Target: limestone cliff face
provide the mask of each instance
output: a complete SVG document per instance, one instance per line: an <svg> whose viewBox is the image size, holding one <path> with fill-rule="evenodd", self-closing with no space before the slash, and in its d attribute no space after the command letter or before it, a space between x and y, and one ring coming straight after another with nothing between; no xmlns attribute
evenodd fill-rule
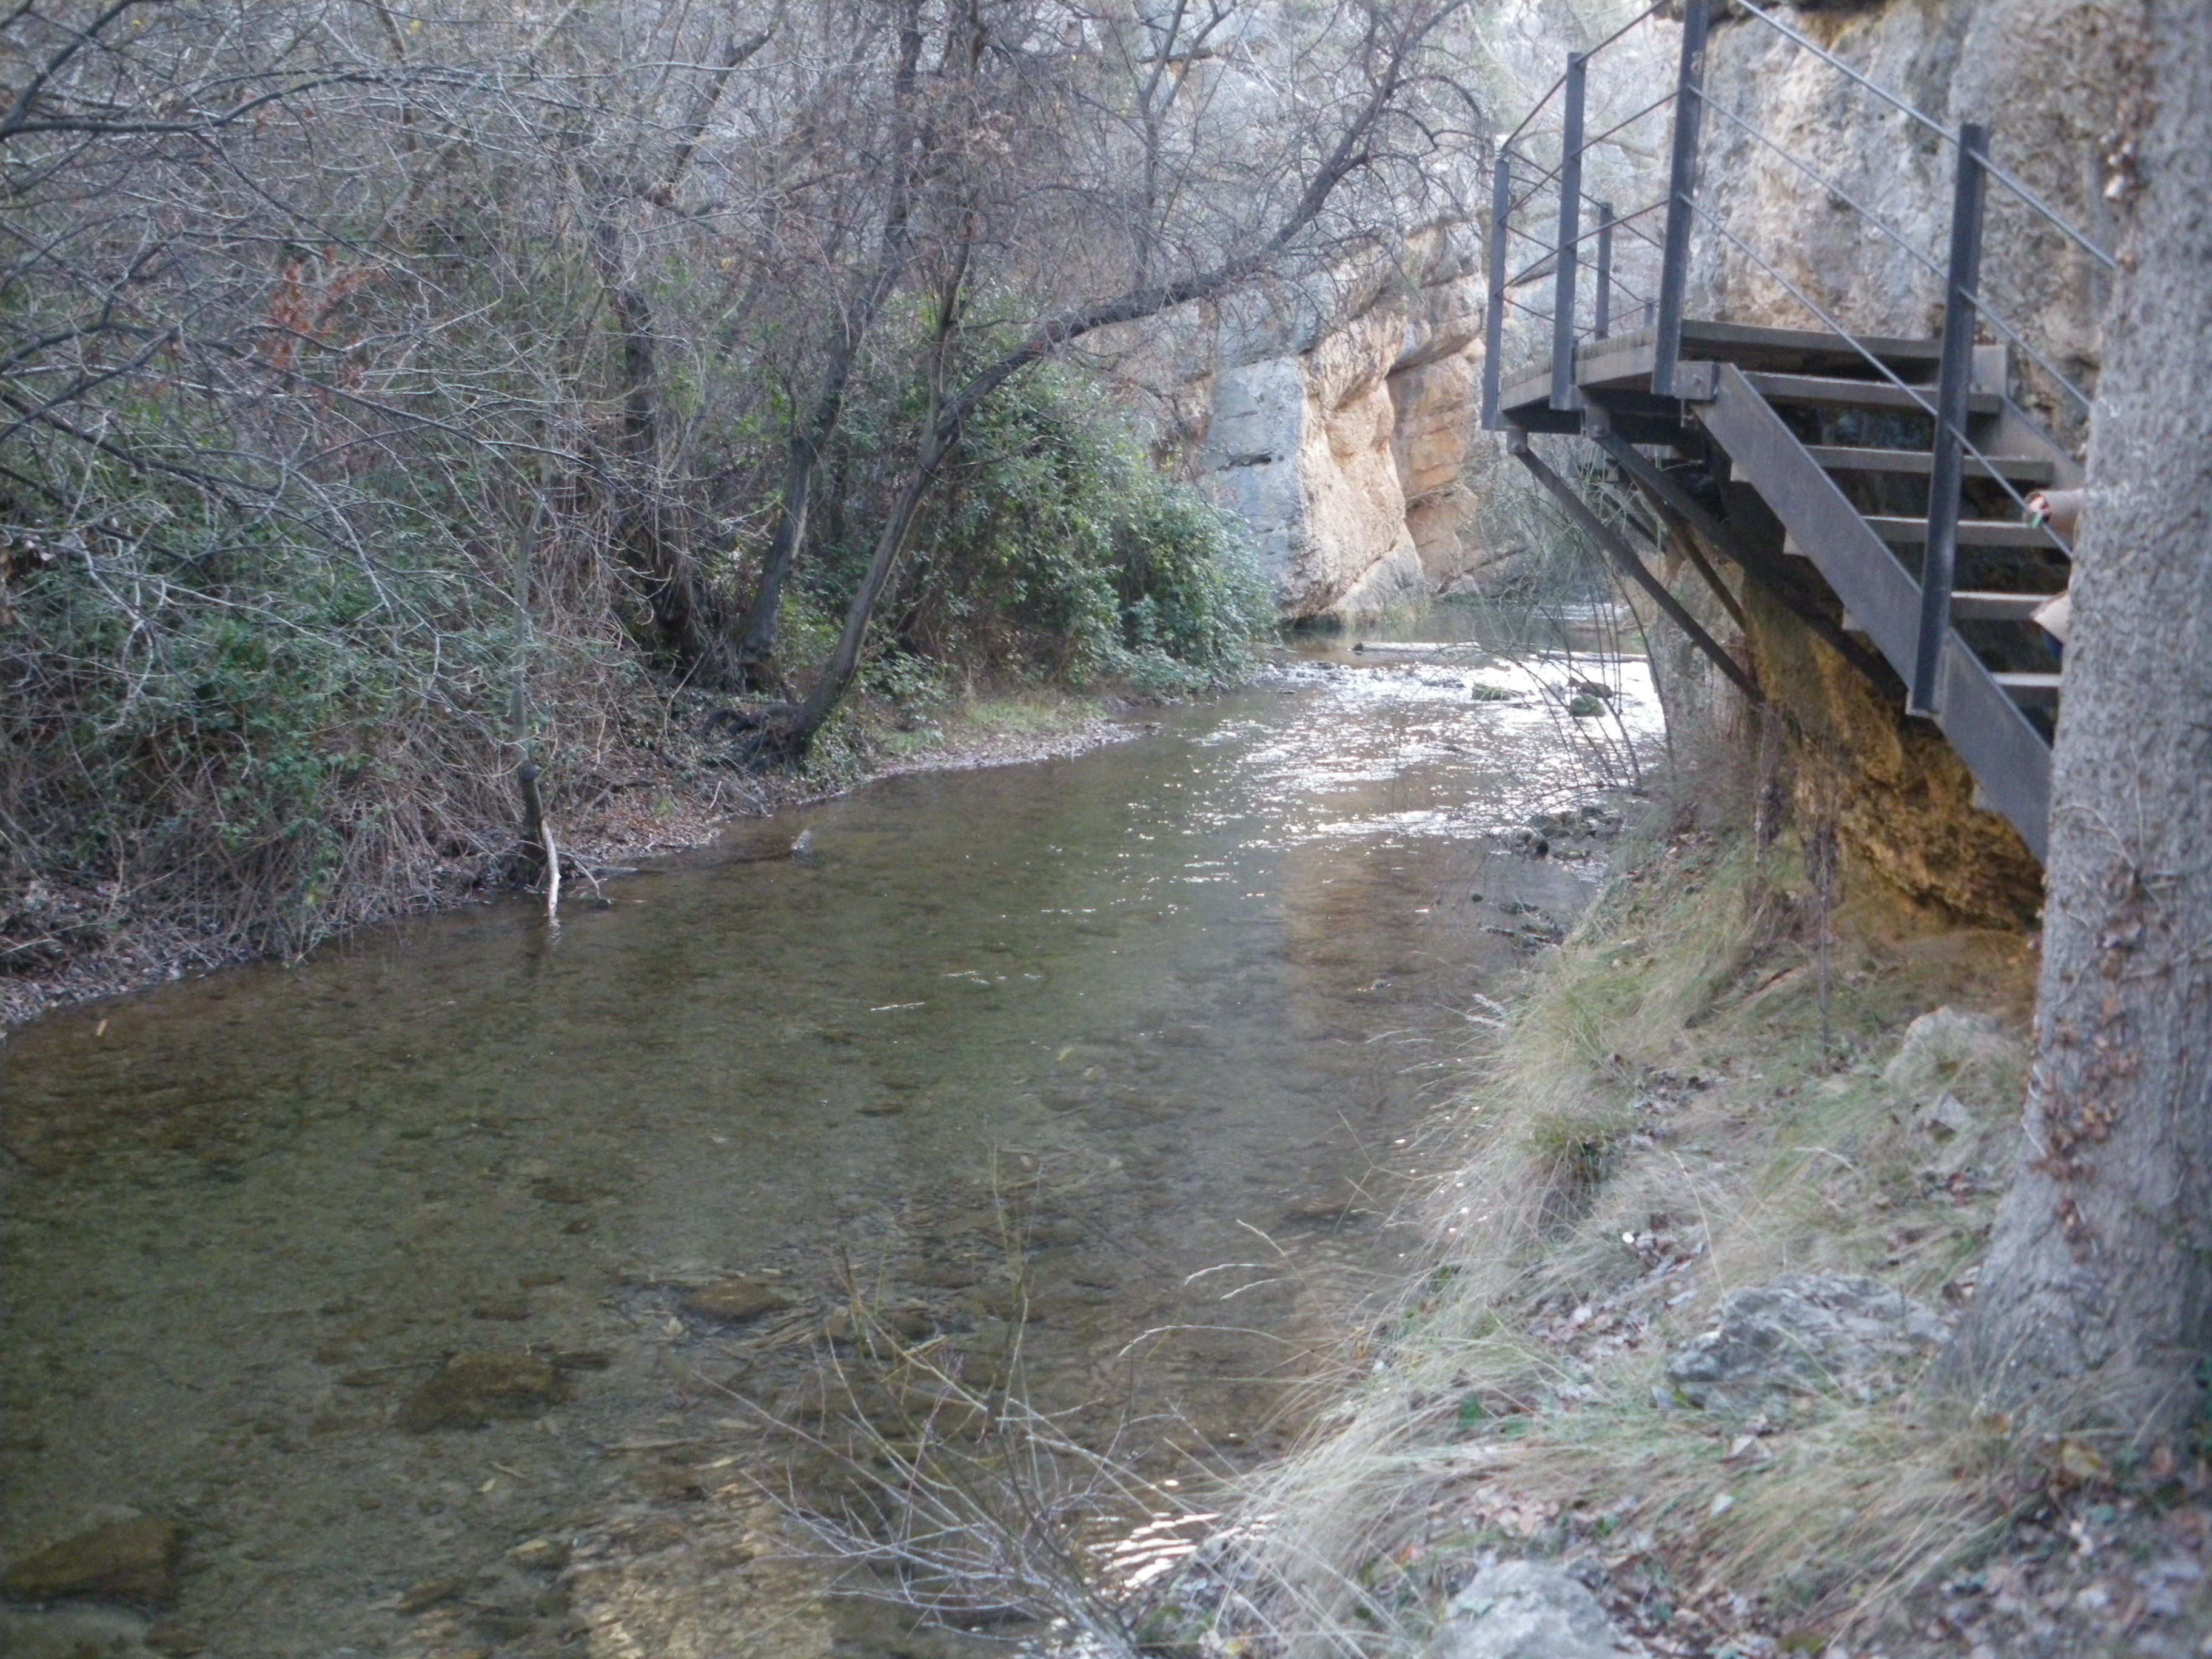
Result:
<svg viewBox="0 0 2212 1659"><path fill-rule="evenodd" d="M1285 619L1356 618L1494 578L1503 568L1480 548L1474 518L1482 477L1497 461L1497 445L1478 429L1482 292L1474 247L1463 234L1437 230L1410 239L1401 261L1333 280L1325 295L1271 296L1229 307L1195 307L1149 330L1116 366L1127 388L1162 411L1164 438L1206 489L1249 525Z"/></svg>

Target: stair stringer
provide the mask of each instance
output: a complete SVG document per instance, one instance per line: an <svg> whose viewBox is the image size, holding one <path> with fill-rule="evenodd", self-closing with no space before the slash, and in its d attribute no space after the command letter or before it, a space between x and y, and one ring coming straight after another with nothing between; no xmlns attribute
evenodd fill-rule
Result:
<svg viewBox="0 0 2212 1659"><path fill-rule="evenodd" d="M1690 410L1729 457L1738 477L1755 488L1877 648L1909 683L1916 652L1920 600L1918 582L1738 368L1719 362L1711 401L1692 404ZM1954 628L1944 641L1936 723L1972 771L1988 802L2011 823L2039 861L2046 855L2051 768L2050 746Z"/></svg>

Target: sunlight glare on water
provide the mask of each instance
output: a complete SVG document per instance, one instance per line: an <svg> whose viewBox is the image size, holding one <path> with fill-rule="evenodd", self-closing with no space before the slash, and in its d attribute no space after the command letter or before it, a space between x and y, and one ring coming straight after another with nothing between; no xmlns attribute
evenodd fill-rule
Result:
<svg viewBox="0 0 2212 1659"><path fill-rule="evenodd" d="M0 1044L7 1295L0 1330L7 1434L0 1556L10 1565L131 1513L182 1528L173 1604L153 1615L168 1650L266 1659L310 1654L879 1653L880 1631L763 1544L754 1405L804 1424L825 1352L854 1365L853 1305L949 1363L1019 1345L1024 1389L1070 1435L1103 1443L1141 1418L1149 1468L1261 1457L1285 1442L1284 1395L1410 1243L1389 1224L1407 1140L1447 1108L1476 997L1504 994L1594 891L1605 842L1562 833L1547 860L1510 852L1500 833L1630 781L1658 742L1658 704L1640 661L1498 655L1467 640L1392 641L1380 629L1359 643L1314 641L1233 696L1145 714L1157 732L1067 761L890 779L609 884L610 909L575 908L555 936L521 899L368 932L294 967L250 967L47 1019ZM143 1630L140 1613L0 1611L0 1645L66 1653L102 1620ZM1577 678L1607 682L1597 714L1568 714Z"/></svg>

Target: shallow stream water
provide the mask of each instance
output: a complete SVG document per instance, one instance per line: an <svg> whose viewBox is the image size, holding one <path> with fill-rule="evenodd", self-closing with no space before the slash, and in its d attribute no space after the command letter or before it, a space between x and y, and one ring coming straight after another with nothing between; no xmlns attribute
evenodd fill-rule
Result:
<svg viewBox="0 0 2212 1659"><path fill-rule="evenodd" d="M292 967L252 967L51 1018L0 1044L6 1298L0 1325L0 1559L13 1563L126 1510L173 1519L185 1537L174 1604L144 1618L85 1608L0 1611L0 1644L24 1653L162 1650L226 1656L932 1654L960 1641L829 1606L765 1543L760 1510L715 1496L751 1401L788 1402L855 1294L916 1341L978 1346L1018 1330L1031 1397L1078 1422L1139 1408L1170 1425L1154 1455L1262 1456L1297 1428L1284 1392L1412 1241L1389 1221L1422 1121L1444 1102L1482 994L1502 991L1587 899L1607 845L1567 835L1540 860L1505 842L1532 813L1598 798L1598 726L1653 732L1658 711L1641 663L1495 658L1478 646L1354 651L1351 637L1298 647L1256 684L1218 700L1133 716L1142 734L1069 760L893 778L607 885L608 908L572 902L556 931L520 899L368 933ZM540 1392L480 1427L438 1423L424 1389L456 1352L530 1357ZM738 1320L704 1311L695 1293L738 1274L782 1304ZM1597 672L1620 687L1607 721L1567 719L1568 680ZM1443 611L1398 629L1401 643L1467 631ZM539 1536L558 1546L520 1568L507 1553Z"/></svg>

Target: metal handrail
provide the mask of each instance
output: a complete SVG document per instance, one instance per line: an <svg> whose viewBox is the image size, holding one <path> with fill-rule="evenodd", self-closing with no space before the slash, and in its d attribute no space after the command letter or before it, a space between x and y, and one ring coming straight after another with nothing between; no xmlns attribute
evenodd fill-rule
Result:
<svg viewBox="0 0 2212 1659"><path fill-rule="evenodd" d="M1623 122L1616 122L1592 139L1584 139L1574 155L1588 155L1601 143L1609 143L1623 126L1632 126L1654 111L1674 101L1674 92L1662 97L1657 97ZM1537 192L1566 170L1566 158L1563 154L1557 164L1545 168L1528 182L1528 190L1513 203L1513 212L1518 212L1537 198ZM1540 166L1534 155L1498 146L1498 153L1532 166Z"/></svg>
<svg viewBox="0 0 2212 1659"><path fill-rule="evenodd" d="M1596 136L1585 140L1582 148L1585 153L1599 145L1608 142L1623 130L1674 101L1675 93L1671 89L1660 97Z"/></svg>
<svg viewBox="0 0 2212 1659"><path fill-rule="evenodd" d="M1628 126L1673 102L1675 95L1672 90L1595 137L1583 140L1575 155L1586 155L1598 145L1609 142L1613 137ZM1566 158L1563 156L1561 161L1537 175L1529 184L1526 192L1511 204L1511 210L1517 210L1534 200L1545 185L1559 179L1566 166ZM1532 166L1540 165L1537 159L1501 145L1498 153L1527 161Z"/></svg>
<svg viewBox="0 0 2212 1659"><path fill-rule="evenodd" d="M1546 258L1540 258L1508 280L1508 287L1516 287L1540 271L1549 258L1556 257L1560 250L1559 244L1542 241L1528 231L1508 226L1509 234L1534 241L1546 251ZM1665 206L1665 198L1660 198L1629 214L1615 217L1610 222L1610 228L1616 230ZM1599 235L1599 227L1579 231L1565 246L1572 249ZM1638 232L1648 245L1656 247L1660 245Z"/></svg>
<svg viewBox="0 0 2212 1659"><path fill-rule="evenodd" d="M1692 203L1692 210L1740 251L1832 332L1852 348L1890 385L1905 392L1933 422L1943 421L1937 406L1923 396L1930 388L1905 382L1858 337L1718 221L1708 210ZM1992 458L1973 444L1963 429L1952 427L1965 453L1984 465L1985 476L1998 485L2025 513L2028 511L2026 499L1997 470ZM2070 556L2073 550L2044 521L2034 524L2054 549Z"/></svg>
<svg viewBox="0 0 2212 1659"><path fill-rule="evenodd" d="M1527 129L1529 122L1544 108L1565 83L1565 76L1563 73L1536 101L1513 131L1500 140L1498 148L1500 154L1507 150Z"/></svg>
<svg viewBox="0 0 2212 1659"><path fill-rule="evenodd" d="M1618 41L1630 30L1662 9L1672 0L1653 0L1653 3L1580 54L1586 59L1594 57ZM1498 149L1501 152L1511 145L1527 129L1530 121L1544 109L1565 84L1567 77L1564 72L1530 107L1519 124L1499 142Z"/></svg>

